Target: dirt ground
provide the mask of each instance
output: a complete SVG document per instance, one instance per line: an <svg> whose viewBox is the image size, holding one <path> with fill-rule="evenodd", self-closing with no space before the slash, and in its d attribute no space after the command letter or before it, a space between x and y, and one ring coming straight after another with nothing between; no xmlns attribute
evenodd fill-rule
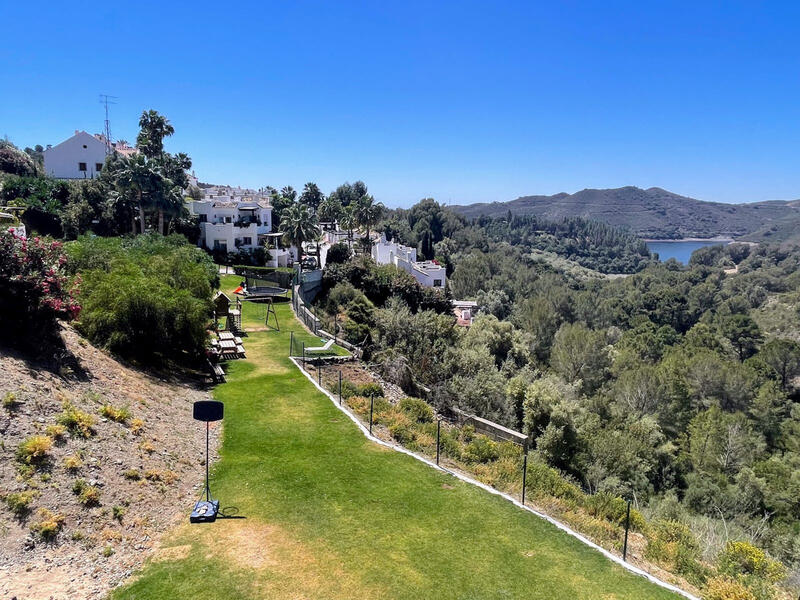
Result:
<svg viewBox="0 0 800 600"><path fill-rule="evenodd" d="M191 419L192 402L210 397L201 383L158 379L120 363L89 344L68 327L62 333L67 348L76 356L83 372L52 372L11 351L0 349L0 400L15 399L0 406L0 598L17 600L100 598L138 567L158 547L160 535L181 519L186 519L196 497L200 495L204 473L204 425ZM41 463L28 466L16 455L19 444L33 436L55 437L46 428L56 424L66 402L95 418L94 433L86 439L66 433L56 439ZM47 541L31 530L42 518L42 508L62 517L64 522L54 539ZM7 495L30 490L33 495L28 511L20 516L12 512ZM77 479L99 491L99 502L91 507L81 503L74 487ZM132 415L122 424L99 414L104 404L127 408ZM212 429L212 462L216 454L220 427ZM78 468L67 469L66 458L77 458Z"/></svg>

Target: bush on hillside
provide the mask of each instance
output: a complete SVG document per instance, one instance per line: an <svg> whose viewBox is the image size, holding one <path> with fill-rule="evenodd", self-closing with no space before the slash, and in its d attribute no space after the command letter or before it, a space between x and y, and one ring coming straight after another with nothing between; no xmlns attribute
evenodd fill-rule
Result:
<svg viewBox="0 0 800 600"><path fill-rule="evenodd" d="M0 339L18 343L28 340L35 341L37 345L41 345L43 337L49 337L57 330L57 319L71 320L81 311L75 297L75 288L70 285L67 273L67 260L61 243L42 239L37 237L26 239L5 231L0 233L0 313L4 318L4 325L0 332Z"/></svg>
<svg viewBox="0 0 800 600"><path fill-rule="evenodd" d="M352 257L352 253L348 245L344 242L340 242L332 245L328 250L326 257L326 264L339 264L347 262Z"/></svg>
<svg viewBox="0 0 800 600"><path fill-rule="evenodd" d="M148 363L154 363L164 360L191 362L203 355L206 342L206 330L209 320L212 290L218 282L217 270L203 251L189 245L182 236L143 235L130 239L108 238L82 238L68 245L74 268L83 270L84 288L81 297L84 309L77 326L91 341L125 357Z"/></svg>

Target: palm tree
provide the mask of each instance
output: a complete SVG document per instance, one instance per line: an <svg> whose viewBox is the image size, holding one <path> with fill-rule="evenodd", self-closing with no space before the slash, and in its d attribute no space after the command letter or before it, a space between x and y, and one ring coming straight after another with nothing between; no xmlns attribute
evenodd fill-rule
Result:
<svg viewBox="0 0 800 600"><path fill-rule="evenodd" d="M174 128L170 123L168 119L154 110L143 111L139 121L140 131L137 137L137 145L139 152L143 154L148 158L153 158L161 156L164 152L164 146L163 142L164 138L174 134Z"/></svg>
<svg viewBox="0 0 800 600"><path fill-rule="evenodd" d="M374 202L374 198L370 195L363 195L356 204L356 218L359 225L365 227L367 242L371 249L371 241L369 241L370 228L379 222L383 214L385 208L383 204Z"/></svg>
<svg viewBox="0 0 800 600"><path fill-rule="evenodd" d="M320 221L333 222L337 221L340 219L342 212L342 205L334 196L328 196L321 201L317 209L317 214L320 220Z"/></svg>
<svg viewBox="0 0 800 600"><path fill-rule="evenodd" d="M131 194L135 199L139 217L141 233L146 230L145 213L145 200L153 190L157 175L153 170L151 164L143 154L138 153L128 158L122 158L117 173L117 184L122 194Z"/></svg>
<svg viewBox="0 0 800 600"><path fill-rule="evenodd" d="M279 232L284 233L284 238L288 244L294 245L298 251L298 260L301 259L302 249L302 245L304 241L315 239L318 234L318 222L316 218L309 210L307 206L299 203L292 203L283 210L279 227Z"/></svg>
<svg viewBox="0 0 800 600"><path fill-rule="evenodd" d="M349 244L352 250L352 244L353 230L357 224L357 218L354 205L350 205L342 208L339 220L340 226L348 231L348 238Z"/></svg>

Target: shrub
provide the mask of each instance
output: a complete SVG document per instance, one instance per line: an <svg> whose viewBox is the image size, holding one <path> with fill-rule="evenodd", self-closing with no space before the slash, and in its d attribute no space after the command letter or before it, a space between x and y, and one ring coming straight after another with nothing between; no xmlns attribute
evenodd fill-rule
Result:
<svg viewBox="0 0 800 600"><path fill-rule="evenodd" d="M41 464L47 458L47 454L52 447L53 441L50 437L38 435L29 438L24 441L18 446L17 453L17 459L26 464Z"/></svg>
<svg viewBox="0 0 800 600"><path fill-rule="evenodd" d="M63 526L65 520L64 516L53 512L44 508L40 508L38 512L38 520L31 525L30 530L38 535L45 540L52 540L59 532Z"/></svg>
<svg viewBox="0 0 800 600"><path fill-rule="evenodd" d="M339 242L332 245L328 250L326 260L326 265L331 264L338 264L345 263L351 258L351 251L347 243L343 242Z"/></svg>
<svg viewBox="0 0 800 600"><path fill-rule="evenodd" d="M624 527L627 515L627 503L624 499L609 492L599 492L585 497L584 506L589 514L607 520ZM641 531L646 527L646 521L639 511L631 507L630 518L630 529Z"/></svg>
<svg viewBox="0 0 800 600"><path fill-rule="evenodd" d="M399 409L410 417L410 418L419 423L428 423L433 422L435 416L432 407L422 400L421 399L408 397L400 400L399 405Z"/></svg>
<svg viewBox="0 0 800 600"><path fill-rule="evenodd" d="M359 395L359 387L351 381L347 380L343 380L342 385L342 399L346 400L354 396Z"/></svg>
<svg viewBox="0 0 800 600"><path fill-rule="evenodd" d="M127 407L116 408L109 404L104 404L100 410L100 414L104 417L119 423L125 423L131 418L131 413Z"/></svg>
<svg viewBox="0 0 800 600"><path fill-rule="evenodd" d="M384 397L384 391L381 385L377 383L372 382L364 384L359 387L358 394L365 397Z"/></svg>
<svg viewBox="0 0 800 600"><path fill-rule="evenodd" d="M23 491L6 494L3 498L11 511L18 517L22 517L30 511L30 506L35 497L39 494L37 490L25 490Z"/></svg>
<svg viewBox="0 0 800 600"><path fill-rule="evenodd" d="M101 553L103 557L108 558L114 554L115 552L113 548L109 545L106 545L103 549Z"/></svg>
<svg viewBox="0 0 800 600"><path fill-rule="evenodd" d="M131 432L135 435L139 435L143 429L144 425L144 421L140 418L136 418L131 420L130 427Z"/></svg>
<svg viewBox="0 0 800 600"><path fill-rule="evenodd" d="M72 489L73 493L77 495L79 503L86 507L96 506L100 504L100 491L96 487L88 485L83 479L78 479L73 484Z"/></svg>
<svg viewBox="0 0 800 600"><path fill-rule="evenodd" d="M389 418L387 426L392 437L401 444L407 446L415 442L417 435L411 420L406 414L394 412Z"/></svg>
<svg viewBox="0 0 800 600"><path fill-rule="evenodd" d="M55 441L63 439L67 431L66 426L59 424L51 424L46 427L45 431L46 435L53 439Z"/></svg>
<svg viewBox="0 0 800 600"><path fill-rule="evenodd" d="M116 505L112 507L112 515L114 519L121 522L124 515L126 514L127 510L124 506Z"/></svg>
<svg viewBox="0 0 800 600"><path fill-rule="evenodd" d="M142 451L151 454L155 451L155 447L151 442L147 441L143 441L139 446Z"/></svg>
<svg viewBox="0 0 800 600"><path fill-rule="evenodd" d="M40 342L42 337L51 337L57 329L57 319L72 319L79 313L80 307L75 300L74 291L70 291L69 281L66 271L67 258L64 254L61 242L47 241L38 237L26 239L17 236L8 231L0 231L0 314L14 317L5 319L0 336L13 343L24 343L26 339Z"/></svg>
<svg viewBox="0 0 800 600"><path fill-rule="evenodd" d="M170 470L159 471L157 470L147 470L144 475L145 479L155 482L162 482L168 485L172 484L178 479L178 475L174 472Z"/></svg>
<svg viewBox="0 0 800 600"><path fill-rule="evenodd" d="M80 469L83 464L81 458L78 454L74 454L65 457L63 461L64 468L70 472L74 472Z"/></svg>
<svg viewBox="0 0 800 600"><path fill-rule="evenodd" d="M79 410L69 402L63 403L63 410L57 420L58 423L65 426L73 436L85 438L91 437L94 433L93 427L96 422L95 417Z"/></svg>
<svg viewBox="0 0 800 600"><path fill-rule="evenodd" d="M713 578L709 581L704 595L702 600L757 600L756 596L741 583L731 578L722 576Z"/></svg>
<svg viewBox="0 0 800 600"><path fill-rule="evenodd" d="M134 469L130 469L123 472L123 477L128 480L137 481L141 479L141 475L138 470Z"/></svg>
<svg viewBox="0 0 800 600"><path fill-rule="evenodd" d="M747 575L752 575L771 582L778 582L786 577L786 569L783 564L768 557L764 551L745 541L734 541L727 543L718 560L718 565L720 572L730 576Z"/></svg>
<svg viewBox="0 0 800 600"><path fill-rule="evenodd" d="M12 410L16 407L18 403L16 393L9 391L2 397L2 406L8 410Z"/></svg>
<svg viewBox="0 0 800 600"><path fill-rule="evenodd" d="M498 444L487 437L482 435L478 435L468 443L462 454L463 459L468 462L481 463L487 463L497 459L500 455Z"/></svg>
<svg viewBox="0 0 800 600"><path fill-rule="evenodd" d="M77 328L95 344L103 346L120 355L149 363L157 363L165 359L192 361L204 354L206 342L206 329L211 303L211 295L218 278L215 267L206 253L190 244L181 236L140 235L130 239L83 237L68 246L76 269L83 269L82 313Z"/></svg>

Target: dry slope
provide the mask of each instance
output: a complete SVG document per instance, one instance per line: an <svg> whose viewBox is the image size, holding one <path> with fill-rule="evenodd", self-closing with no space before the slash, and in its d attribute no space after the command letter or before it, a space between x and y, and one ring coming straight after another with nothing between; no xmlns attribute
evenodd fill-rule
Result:
<svg viewBox="0 0 800 600"><path fill-rule="evenodd" d="M161 533L180 518L185 517L204 474L203 457L204 431L191 417L191 402L208 397L206 392L186 383L162 381L120 363L86 342L69 327L61 332L66 346L78 360L83 372L78 378L71 372L53 373L15 353L0 349L0 586L0 598L100 598L141 563L157 544Z"/></svg>

